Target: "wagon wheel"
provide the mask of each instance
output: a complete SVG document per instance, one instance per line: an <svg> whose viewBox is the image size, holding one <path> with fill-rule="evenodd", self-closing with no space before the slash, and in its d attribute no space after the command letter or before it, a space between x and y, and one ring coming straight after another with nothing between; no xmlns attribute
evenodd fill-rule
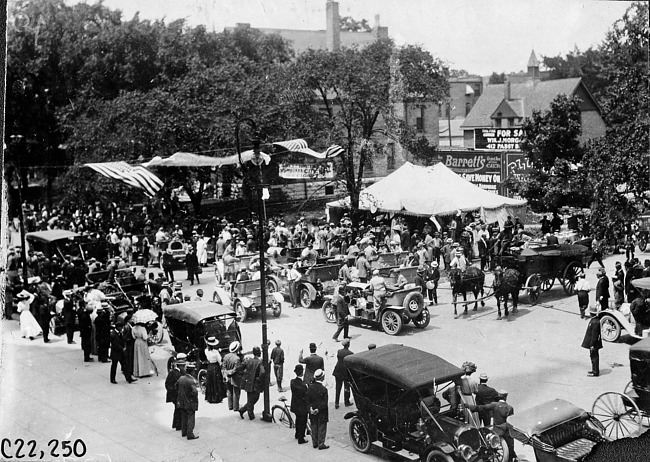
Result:
<svg viewBox="0 0 650 462"><path fill-rule="evenodd" d="M629 397L633 400L638 396L633 386L633 382L629 381L625 387L623 394ZM650 414L646 409L642 410L641 409L642 424L648 428L650 425ZM643 419L646 419L644 424Z"/></svg>
<svg viewBox="0 0 650 462"><path fill-rule="evenodd" d="M538 301L541 293L543 281L539 274L536 273L528 277L525 284L526 290L528 297L529 303L534 306Z"/></svg>
<svg viewBox="0 0 650 462"><path fill-rule="evenodd" d="M606 436L612 439L617 439L637 436L641 430L641 414L637 405L632 399L622 393L612 392L606 392L597 397L592 408L592 414L601 421L605 428L605 432Z"/></svg>
<svg viewBox="0 0 650 462"><path fill-rule="evenodd" d="M542 279L541 284L541 290L545 292L550 290L553 287L555 280L554 276L549 278L540 278Z"/></svg>
<svg viewBox="0 0 650 462"><path fill-rule="evenodd" d="M574 261L568 264L563 273L563 276L561 280L564 290L567 295L574 295L575 291L575 285L578 278L579 274L583 273L584 269L582 264Z"/></svg>

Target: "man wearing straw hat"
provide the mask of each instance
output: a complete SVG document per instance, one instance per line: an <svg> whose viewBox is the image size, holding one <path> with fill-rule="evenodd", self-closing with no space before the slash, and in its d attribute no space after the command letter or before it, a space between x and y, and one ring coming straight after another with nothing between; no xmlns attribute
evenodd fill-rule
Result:
<svg viewBox="0 0 650 462"><path fill-rule="evenodd" d="M309 409L309 414L312 432L312 441L313 447L322 450L330 448L325 442L327 432L328 412L328 394L327 389L322 385L325 375L323 369L318 369L314 374L314 382L308 387L306 396Z"/></svg>
<svg viewBox="0 0 650 462"><path fill-rule="evenodd" d="M582 344L582 347L590 350L590 356L592 368L587 374L590 377L599 377L599 351L602 347L600 320L597 315L599 311L600 306L598 303L590 306L590 314L591 318L588 324Z"/></svg>

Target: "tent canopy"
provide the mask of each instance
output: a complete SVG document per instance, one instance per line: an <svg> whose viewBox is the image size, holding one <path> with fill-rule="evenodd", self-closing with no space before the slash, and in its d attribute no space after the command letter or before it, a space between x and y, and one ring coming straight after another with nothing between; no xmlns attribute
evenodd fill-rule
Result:
<svg viewBox="0 0 650 462"><path fill-rule="evenodd" d="M480 211L481 218L487 222L505 222L508 215L515 215L524 211L527 202L498 195L476 186L458 175L441 163L429 167L417 166L407 162L396 171L360 192L359 209L368 211L432 217L437 216L454 215L459 212ZM327 208L350 208L350 196L338 201L328 203Z"/></svg>

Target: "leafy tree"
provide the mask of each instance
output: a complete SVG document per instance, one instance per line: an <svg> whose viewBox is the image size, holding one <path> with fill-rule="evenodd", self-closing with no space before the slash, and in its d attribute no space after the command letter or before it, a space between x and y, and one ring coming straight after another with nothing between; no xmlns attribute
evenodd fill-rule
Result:
<svg viewBox="0 0 650 462"><path fill-rule="evenodd" d="M541 211L552 211L563 206L581 206L588 205L590 197L590 188L585 184L581 184L582 173L580 163L584 154L578 138L581 133L579 99L560 95L551 102L549 109L543 112L535 110L530 118L524 121L521 148L536 169L514 186L521 196L528 200L534 210Z"/></svg>
<svg viewBox="0 0 650 462"><path fill-rule="evenodd" d="M573 51L569 53L564 57L560 56L551 57L543 56L543 63L548 71L548 75L545 79L550 80L572 78L578 77L583 79L583 82L590 91L599 100L600 96L607 84L603 71L603 62L602 64L603 53L598 49L590 48L583 52L576 47Z"/></svg>
<svg viewBox="0 0 650 462"><path fill-rule="evenodd" d="M598 232L605 232L610 229L621 229L635 219L648 205L647 192L650 188L650 138L650 119L649 115L650 97L648 86L649 73L647 65L650 32L648 2L638 2L630 6L622 18L613 25L601 46L603 70L608 84L601 96L604 116L609 125L606 136L594 143L585 157L585 166L588 173L588 181L596 192L592 206L592 226Z"/></svg>
<svg viewBox="0 0 650 462"><path fill-rule="evenodd" d="M314 116L314 120L321 118L326 128L318 133L318 142L325 144L334 142L344 147L341 162L347 190L350 196L353 220L358 219L359 194L361 190L365 167L375 154L378 146L374 135L379 130L396 140L403 140L405 133L400 122L401 115L395 111L395 101L441 101L448 93L448 72L444 64L417 46L396 47L390 40L379 40L363 48L346 48L339 51L309 50L298 57L291 70L293 77L290 86L301 91L304 98L312 101L322 110Z"/></svg>
<svg viewBox="0 0 650 462"><path fill-rule="evenodd" d="M504 72L500 74L493 72L489 78L489 84L503 84L506 80L506 76Z"/></svg>
<svg viewBox="0 0 650 462"><path fill-rule="evenodd" d="M358 21L349 16L344 16L346 17L341 17L339 22L341 31L358 32L370 32L373 30L369 25L367 20L365 19Z"/></svg>

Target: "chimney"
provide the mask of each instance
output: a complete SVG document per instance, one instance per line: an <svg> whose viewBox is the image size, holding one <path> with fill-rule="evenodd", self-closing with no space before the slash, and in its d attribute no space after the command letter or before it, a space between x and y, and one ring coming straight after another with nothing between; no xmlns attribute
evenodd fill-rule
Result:
<svg viewBox="0 0 650 462"><path fill-rule="evenodd" d="M504 85L504 97L506 101L509 101L511 98L511 84L507 79Z"/></svg>
<svg viewBox="0 0 650 462"><path fill-rule="evenodd" d="M339 4L333 0L328 0L326 6L326 42L327 50L332 51L338 51L340 48L340 27Z"/></svg>

